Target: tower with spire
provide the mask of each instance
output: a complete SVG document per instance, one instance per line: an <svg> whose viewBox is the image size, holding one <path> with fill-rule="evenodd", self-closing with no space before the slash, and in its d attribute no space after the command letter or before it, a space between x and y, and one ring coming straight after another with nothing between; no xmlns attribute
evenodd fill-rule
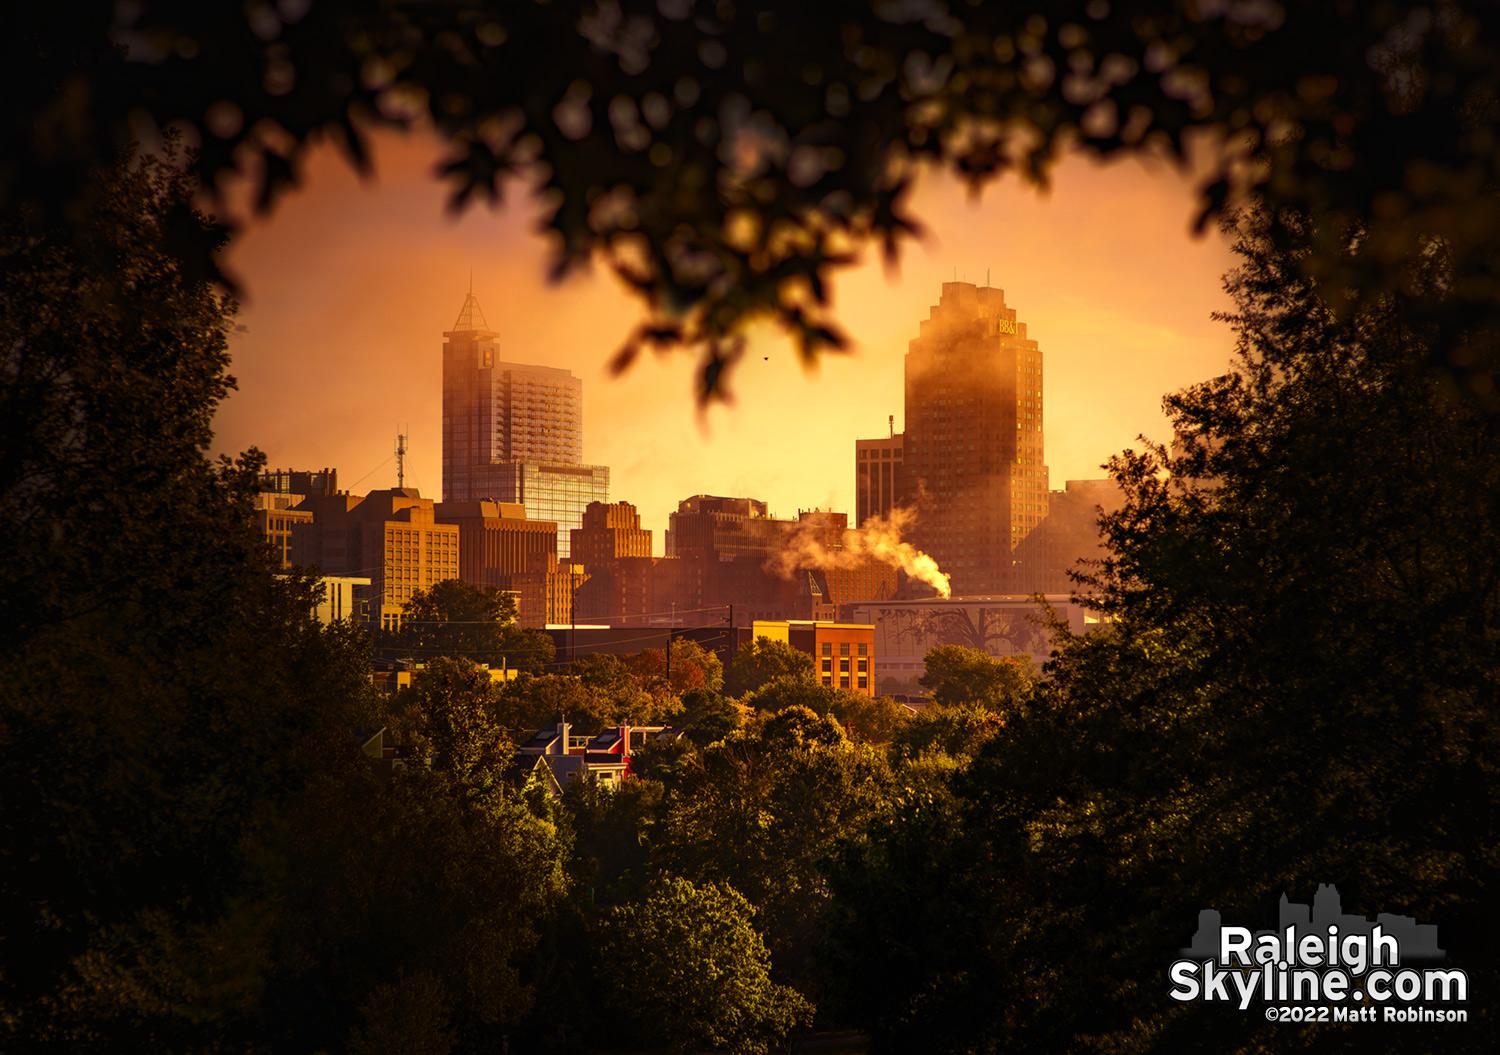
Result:
<svg viewBox="0 0 1500 1055"><path fill-rule="evenodd" d="M527 518L557 522L560 558L567 560L571 529L582 525L583 511L591 501L608 502L608 467L582 465L582 381L565 369L500 360L497 342L499 334L489 328L471 284L453 329L443 333L443 498L445 502L495 501L524 504Z"/></svg>

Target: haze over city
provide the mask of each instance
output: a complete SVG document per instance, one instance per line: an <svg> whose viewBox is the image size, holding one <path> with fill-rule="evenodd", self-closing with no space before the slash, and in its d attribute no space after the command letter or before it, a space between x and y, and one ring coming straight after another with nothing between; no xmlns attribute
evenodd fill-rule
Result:
<svg viewBox="0 0 1500 1055"><path fill-rule="evenodd" d="M357 493L396 484L392 451L398 427L409 435L406 484L437 498L441 481L441 333L452 327L470 284L508 360L568 368L584 380L584 461L611 466L611 499L634 502L662 553L667 516L685 496L703 493L760 497L781 517L816 506L853 513L853 439L903 430L902 360L945 280L998 286L1049 359L1047 444L1050 484L1103 475L1100 464L1141 434L1166 439L1161 395L1222 372L1232 355L1232 334L1209 315L1229 308L1220 282L1234 260L1221 234L1191 235L1191 183L1169 166L1131 161L1104 168L1080 156L1063 163L1046 197L1004 180L973 201L953 180L933 177L918 188L911 211L927 225L924 239L907 243L897 269L887 272L875 252L834 280L835 318L851 338L851 351L805 371L782 333L768 326L751 332L749 350L730 382L734 403L700 412L692 398L693 360L684 354L642 359L622 377L609 374L608 364L640 310L603 267L549 284L547 244L535 233L534 203L516 189L502 210L473 207L455 220L444 212L444 187L432 176L438 146L424 137L386 135L378 141L375 179L363 183L330 148L317 152L304 185L267 217L252 218L228 258L246 293L231 347L239 387L216 416L217 447L228 454L259 445L273 467L337 467L341 485Z"/></svg>

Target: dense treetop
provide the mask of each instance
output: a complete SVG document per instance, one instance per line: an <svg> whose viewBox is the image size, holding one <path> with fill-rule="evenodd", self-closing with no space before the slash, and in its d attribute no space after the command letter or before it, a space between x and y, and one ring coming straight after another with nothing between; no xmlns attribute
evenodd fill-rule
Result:
<svg viewBox="0 0 1500 1055"><path fill-rule="evenodd" d="M683 343L699 351L703 397L718 396L741 349L736 334L746 320L775 317L809 357L844 342L826 309L826 277L872 239L890 254L918 227L903 199L922 163L952 170L975 186L1008 170L1039 183L1065 150L1161 152L1181 158L1195 141L1213 161L1200 201L1205 222L1253 185L1276 217L1289 207L1325 232L1300 265L1332 286L1397 292L1448 327L1431 358L1457 369L1481 398L1492 399L1495 355L1477 339L1494 321L1500 212L1495 199L1499 16L1489 4L1453 1L1418 7L1373 2L1158 0L982 4L969 0L831 0L825 3L670 0L529 3L297 0L229 6L170 0L11 5L3 17L4 141L16 145L0 180L0 213L70 224L92 166L144 129L180 124L202 140L195 166L208 186L235 168L256 173L264 206L297 179L308 145L329 135L364 169L368 131L379 125L434 128L449 145L444 170L456 209L476 198L498 200L510 179L542 189L561 273L595 256L611 265L649 305L649 320L620 353L622 366L642 348ZM1407 265L1434 251L1443 254L1454 276L1437 297L1408 286ZM206 265L206 241L178 223L185 257ZM1354 223L1365 228L1356 252L1344 253Z"/></svg>

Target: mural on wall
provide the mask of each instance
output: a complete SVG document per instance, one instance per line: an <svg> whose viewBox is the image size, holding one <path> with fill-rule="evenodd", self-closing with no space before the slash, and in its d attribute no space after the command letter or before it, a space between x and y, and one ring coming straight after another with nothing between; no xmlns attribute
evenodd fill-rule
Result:
<svg viewBox="0 0 1500 1055"><path fill-rule="evenodd" d="M878 656L909 655L920 657L932 648L942 645L957 645L982 651L997 657L1025 654L1044 661L1052 649L1052 634L1044 609L1032 604L997 606L991 603L976 605L947 604L937 607L912 605L892 606L871 606L869 612L876 627Z"/></svg>

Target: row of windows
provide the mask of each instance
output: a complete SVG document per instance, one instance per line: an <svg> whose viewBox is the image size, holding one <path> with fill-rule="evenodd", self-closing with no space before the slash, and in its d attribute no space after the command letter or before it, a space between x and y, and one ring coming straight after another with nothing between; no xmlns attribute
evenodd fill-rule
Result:
<svg viewBox="0 0 1500 1055"><path fill-rule="evenodd" d="M824 659L822 662L822 673L832 673L833 659ZM840 671L847 674L851 668L849 659L840 659ZM867 672L868 668L868 660L862 659L858 661L858 670L862 673Z"/></svg>
<svg viewBox="0 0 1500 1055"><path fill-rule="evenodd" d="M829 656L833 655L832 648L833 642L823 642L821 650L823 656ZM841 656L850 656L850 643L842 641L839 645ZM858 643L858 648L857 655L862 656L868 655L867 647L867 643Z"/></svg>
<svg viewBox="0 0 1500 1055"><path fill-rule="evenodd" d="M851 688L851 679L848 675L839 677L839 687L846 689ZM868 689L868 678L865 674L858 677L857 685L859 689ZM828 675L824 675L822 679L822 685L826 687L832 687L832 677Z"/></svg>

